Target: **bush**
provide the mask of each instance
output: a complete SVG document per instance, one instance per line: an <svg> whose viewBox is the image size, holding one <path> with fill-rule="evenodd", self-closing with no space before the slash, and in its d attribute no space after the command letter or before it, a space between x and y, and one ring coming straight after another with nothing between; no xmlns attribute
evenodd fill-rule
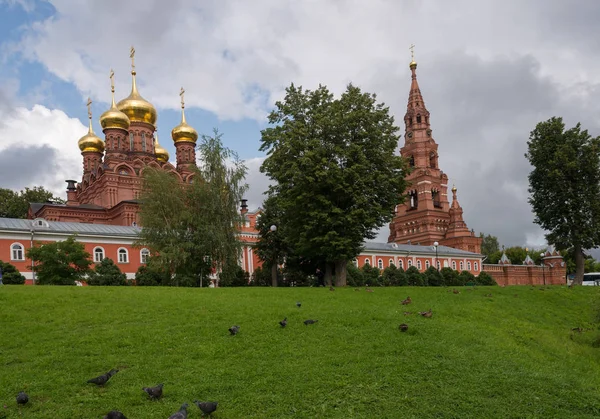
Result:
<svg viewBox="0 0 600 419"><path fill-rule="evenodd" d="M463 285L460 281L458 272L448 267L444 267L440 272L443 278L444 284L447 286L461 286Z"/></svg>
<svg viewBox="0 0 600 419"><path fill-rule="evenodd" d="M459 275L459 279L460 285L466 285L470 283L475 284L475 276L471 273L468 271L463 270Z"/></svg>
<svg viewBox="0 0 600 419"><path fill-rule="evenodd" d="M141 286L147 286L170 285L171 280L170 275L164 270L160 268L156 267L151 267L148 265L141 265L138 269L135 276L136 285Z"/></svg>
<svg viewBox="0 0 600 419"><path fill-rule="evenodd" d="M381 285L381 274L380 270L376 267L366 264L361 268L365 285L372 286L376 286Z"/></svg>
<svg viewBox="0 0 600 419"><path fill-rule="evenodd" d="M111 258L104 258L95 268L89 275L87 281L88 285L101 286L122 286L127 285L127 278L125 274L121 272L119 268Z"/></svg>
<svg viewBox="0 0 600 419"><path fill-rule="evenodd" d="M235 265L230 268L231 272L227 272L226 275L222 273L219 276L219 287L234 287L249 286L249 275L245 270L238 265Z"/></svg>
<svg viewBox="0 0 600 419"><path fill-rule="evenodd" d="M440 272L434 267L430 266L424 273L425 280L428 286L442 286L445 284L444 279Z"/></svg>
<svg viewBox="0 0 600 419"><path fill-rule="evenodd" d="M406 272L407 285L412 286L424 286L425 284L425 279L422 273L420 273L418 269L414 266L410 266Z"/></svg>
<svg viewBox="0 0 600 419"><path fill-rule="evenodd" d="M85 279L90 272L91 256L85 249L84 244L75 240L75 236L70 236L66 240L42 244L37 244L33 247L26 250L26 256L36 263L33 268L37 275L39 285L75 285L75 281L81 281Z"/></svg>
<svg viewBox="0 0 600 419"><path fill-rule="evenodd" d="M477 285L488 286L494 286L498 284L496 282L491 275L486 272L480 272L479 276L475 279L475 281Z"/></svg>
<svg viewBox="0 0 600 419"><path fill-rule="evenodd" d="M407 279L404 270L400 268L396 268L395 265L391 265L384 270L382 275L383 281L383 285L388 286L403 286L407 285Z"/></svg>
<svg viewBox="0 0 600 419"><path fill-rule="evenodd" d="M0 267L2 270L2 283L6 285L21 285L25 283L25 277L19 272L15 266L9 263L6 263L0 260Z"/></svg>
<svg viewBox="0 0 600 419"><path fill-rule="evenodd" d="M268 270L263 269L263 267L259 267L254 270L250 284L250 285L255 286L272 286L271 277L271 273L270 269Z"/></svg>
<svg viewBox="0 0 600 419"><path fill-rule="evenodd" d="M365 284L363 271L361 270L352 263L347 263L347 282L348 286L357 287L364 286Z"/></svg>

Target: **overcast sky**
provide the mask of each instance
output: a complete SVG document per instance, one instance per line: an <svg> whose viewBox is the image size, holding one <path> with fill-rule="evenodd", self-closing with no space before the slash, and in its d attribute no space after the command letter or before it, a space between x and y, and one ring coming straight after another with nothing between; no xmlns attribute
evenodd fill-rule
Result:
<svg viewBox="0 0 600 419"><path fill-rule="evenodd" d="M131 90L129 48L134 44L140 93L158 108L160 142L174 157L175 153L169 130L179 122L179 87L186 86L187 120L201 133L209 134L215 126L224 133L224 142L248 161L251 190L248 196L251 207L259 207L268 181L257 171L264 156L259 152L260 132L266 125L266 116L290 82L312 89L323 83L339 94L349 82L375 94L389 106L401 125L410 88L409 45L414 42L420 87L431 116L433 136L439 145L440 166L457 188L468 227L498 236L505 245L543 246L543 233L533 222L527 191L529 167L524 155L529 134L536 124L553 116L563 116L569 126L579 121L594 135L600 135L600 70L600 1L590 0L453 0L253 0L170 0L110 0L83 2L72 0L0 0L0 187L17 188L40 184L64 195L64 179L80 177L82 164L76 141L87 131L86 97L92 96L95 132L101 132L97 120L110 101L109 69L115 68L118 101ZM379 237L387 238L387 228Z"/></svg>

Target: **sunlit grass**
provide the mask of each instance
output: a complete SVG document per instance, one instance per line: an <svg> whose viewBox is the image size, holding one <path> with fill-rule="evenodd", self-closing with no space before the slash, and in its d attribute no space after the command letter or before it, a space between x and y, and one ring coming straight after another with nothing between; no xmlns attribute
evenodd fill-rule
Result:
<svg viewBox="0 0 600 419"><path fill-rule="evenodd" d="M600 349L591 345L599 332L593 318L600 303L600 289L594 287L535 289L527 287L483 287L454 294L443 288L377 288L371 293L352 289L296 288L245 288L229 289L49 287L0 286L0 405L0 416L31 418L100 418L112 409L119 409L129 418L166 418L184 402L190 403L190 419L202 416L192 400L219 401L215 418L312 418L316 417L411 418L519 418L528 417L591 418L600 416ZM105 387L99 388L85 382L113 368L121 368ZM141 388L164 382L164 398L151 402ZM30 403L19 411L14 397L22 390L30 395ZM423 318L416 312L434 309L432 319ZM238 336L229 336L228 327L241 325ZM410 294L413 304L404 307L399 303ZM397 330L401 322L410 325L406 334ZM277 323L287 316L289 325L283 330ZM319 319L317 324L304 326L305 319ZM570 330L575 327L587 329L580 333Z"/></svg>

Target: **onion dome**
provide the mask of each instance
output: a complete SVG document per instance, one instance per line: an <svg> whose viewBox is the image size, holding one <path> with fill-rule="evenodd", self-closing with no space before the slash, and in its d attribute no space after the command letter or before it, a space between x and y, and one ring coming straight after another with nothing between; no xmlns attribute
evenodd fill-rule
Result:
<svg viewBox="0 0 600 419"><path fill-rule="evenodd" d="M88 106L89 128L88 133L79 139L78 144L81 152L92 152L103 153L105 148L105 144L103 140L97 136L95 134L92 127L91 100L92 99L88 99Z"/></svg>
<svg viewBox="0 0 600 419"><path fill-rule="evenodd" d="M162 148L159 143L158 140L158 133L155 138L154 147L154 152L156 157L158 161L162 162L166 162L165 163L169 161L169 154L166 149Z"/></svg>
<svg viewBox="0 0 600 419"><path fill-rule="evenodd" d="M100 118L100 123L103 129L111 129L109 128L128 130L130 125L130 121L127 115L117 109L114 98L114 73L111 69L110 80L111 78L111 85L112 101L111 108L103 113Z"/></svg>
<svg viewBox="0 0 600 419"><path fill-rule="evenodd" d="M187 124L185 117L184 108L185 108L183 95L185 91L182 87L180 94L181 98L182 119L180 124L173 128L172 133L171 131L172 138L175 143L184 142L189 142L195 144L198 138L198 133L194 128Z"/></svg>
<svg viewBox="0 0 600 419"><path fill-rule="evenodd" d="M131 122L143 122L154 125L157 119L157 112L154 106L140 95L137 89L136 78L136 74L134 62L134 55L135 51L132 46L130 56L132 59L132 89L130 95L126 98L120 101L117 105L118 110L126 114Z"/></svg>

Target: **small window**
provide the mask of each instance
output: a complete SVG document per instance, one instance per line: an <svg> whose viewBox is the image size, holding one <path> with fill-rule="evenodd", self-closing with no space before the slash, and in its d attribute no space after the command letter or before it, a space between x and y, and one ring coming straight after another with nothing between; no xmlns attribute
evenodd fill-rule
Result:
<svg viewBox="0 0 600 419"><path fill-rule="evenodd" d="M417 115L417 123L419 123L420 125L421 121L421 115Z"/></svg>
<svg viewBox="0 0 600 419"><path fill-rule="evenodd" d="M390 258L389 261L389 266L395 266L395 264L394 259Z"/></svg>
<svg viewBox="0 0 600 419"><path fill-rule="evenodd" d="M468 263L467 261L467 270L471 271L472 267L470 260Z"/></svg>
<svg viewBox="0 0 600 419"><path fill-rule="evenodd" d="M448 261L446 260L444 260L443 265L446 269L449 265L448 266Z"/></svg>
<svg viewBox="0 0 600 419"><path fill-rule="evenodd" d="M93 252L94 256L94 262L97 263L101 262L104 258L104 249L101 247L96 247Z"/></svg>
<svg viewBox="0 0 600 419"><path fill-rule="evenodd" d="M133 151L134 149L134 133L130 133L130 151Z"/></svg>
<svg viewBox="0 0 600 419"><path fill-rule="evenodd" d="M455 270L456 270L456 261L452 261L452 269Z"/></svg>
<svg viewBox="0 0 600 419"><path fill-rule="evenodd" d="M479 266L478 262L474 262L474 269L477 273L479 270Z"/></svg>
<svg viewBox="0 0 600 419"><path fill-rule="evenodd" d="M422 264L421 260L418 260L417 263L417 268L419 271L422 270Z"/></svg>
<svg viewBox="0 0 600 419"><path fill-rule="evenodd" d="M150 255L150 251L147 249L145 248L140 251L140 260L142 264L146 264Z"/></svg>
<svg viewBox="0 0 600 419"><path fill-rule="evenodd" d="M365 265L370 265L370 260L371 259L367 258L365 260Z"/></svg>
<svg viewBox="0 0 600 419"><path fill-rule="evenodd" d="M399 262L399 268L402 269L404 268L403 264L403 260L400 259Z"/></svg>
<svg viewBox="0 0 600 419"><path fill-rule="evenodd" d="M146 152L146 137L145 132L142 132L141 135L142 147L142 151Z"/></svg>
<svg viewBox="0 0 600 419"><path fill-rule="evenodd" d="M430 263L428 259L427 261L426 259L425 264L426 269L428 269L430 267Z"/></svg>
<svg viewBox="0 0 600 419"><path fill-rule="evenodd" d="M119 263L128 263L128 253L127 249L121 248L118 251L118 259Z"/></svg>
<svg viewBox="0 0 600 419"><path fill-rule="evenodd" d="M413 265L412 259L409 259L408 262L408 267L414 266Z"/></svg>
<svg viewBox="0 0 600 419"><path fill-rule="evenodd" d="M383 269L383 261L382 259L378 259L378 269L381 269L379 270Z"/></svg>
<svg viewBox="0 0 600 419"><path fill-rule="evenodd" d="M11 245L11 260L20 261L25 260L24 255L24 248L22 244L18 243L15 243Z"/></svg>
<svg viewBox="0 0 600 419"><path fill-rule="evenodd" d="M463 271L464 269L464 263L462 260L460 263L460 270Z"/></svg>

